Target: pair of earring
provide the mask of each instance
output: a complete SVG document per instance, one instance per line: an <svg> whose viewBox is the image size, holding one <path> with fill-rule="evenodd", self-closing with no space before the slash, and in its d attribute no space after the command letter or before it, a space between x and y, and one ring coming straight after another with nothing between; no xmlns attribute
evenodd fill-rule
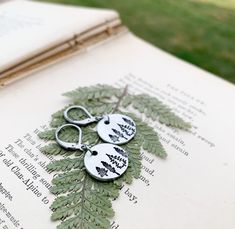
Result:
<svg viewBox="0 0 235 229"><path fill-rule="evenodd" d="M125 115L119 114L111 114L99 116L92 116L84 107L80 106L71 106L64 111L64 118L70 123L61 126L56 130L55 135L57 143L64 148L74 150L80 150L85 152L84 163L86 169L89 174L93 177L99 180L106 181L115 179L119 177L127 170L128 166L128 155L126 151L118 145L127 143L135 136L136 132L136 125L134 121L129 117ZM105 143L99 144L92 146L87 145L82 143L82 131L79 126L87 125L94 122L98 122L97 128L97 132L99 136ZM78 142L74 143L64 141L59 138L59 134L67 127L71 127L75 128L78 132ZM76 120L69 116L69 112L72 110L78 110L82 111L86 114L87 118L82 120Z"/></svg>

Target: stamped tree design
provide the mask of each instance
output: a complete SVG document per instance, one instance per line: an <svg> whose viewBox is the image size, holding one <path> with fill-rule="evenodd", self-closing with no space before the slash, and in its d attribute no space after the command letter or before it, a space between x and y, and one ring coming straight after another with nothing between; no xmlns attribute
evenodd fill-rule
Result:
<svg viewBox="0 0 235 229"><path fill-rule="evenodd" d="M50 125L51 129L40 133L39 137L50 142L41 150L45 154L54 155L55 158L60 155L65 157L52 162L48 165L48 169L59 173L52 181L53 187L49 190L57 196L54 201L51 207L53 212L51 218L53 221L60 220L61 222L57 229L106 229L110 228L110 220L114 215L111 201L118 198L120 188L123 183L130 184L140 176L141 168L141 159L140 152L144 150L161 158L166 158L167 155L154 129L138 118L138 114L143 114L151 120L157 121L170 127L186 130L190 128L190 124L187 123L175 114L165 105L161 101L146 94L133 95L128 92L128 87L122 88L118 88L107 85L97 85L88 87L81 87L63 95L69 97L74 105L81 105L85 107L94 115L117 113L125 114L131 117L135 121L137 128L137 132L133 140L121 147L128 153L129 161L129 166L124 175L114 181L104 182L96 180L89 175L84 168L84 153L78 150L74 151L66 150L60 147L55 141L55 129L66 122L63 116L63 112L67 107L53 114ZM83 143L93 145L101 142L95 130L95 124L82 128L83 134ZM75 142L78 134L72 128L61 133L62 140ZM84 114L71 111L71 116L77 119L82 118ZM105 176L107 170L103 171L99 168L96 169ZM111 166L105 165L106 169L112 170ZM130 114L129 110L136 111ZM127 124L131 124L126 120Z"/></svg>

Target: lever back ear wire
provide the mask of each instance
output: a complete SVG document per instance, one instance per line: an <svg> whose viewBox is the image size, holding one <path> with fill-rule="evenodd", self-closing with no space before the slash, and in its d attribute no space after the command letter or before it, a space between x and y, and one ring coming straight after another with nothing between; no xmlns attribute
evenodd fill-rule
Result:
<svg viewBox="0 0 235 229"><path fill-rule="evenodd" d="M103 118L103 116L93 116L88 112L86 108L82 107L83 106L73 105L75 106L71 106L67 108L64 112L64 118L70 123L82 126L95 122L97 122ZM83 111L85 113L88 118L81 120L76 120L72 119L69 115L69 112L74 109Z"/></svg>
<svg viewBox="0 0 235 229"><path fill-rule="evenodd" d="M84 150L86 146L82 144L81 145L82 137L82 131L80 127L76 125L72 124L65 124L56 129L55 136L57 143L61 146L66 149L79 150L84 151ZM62 131L69 127L72 127L78 130L78 142L73 143L64 141L60 139L59 134L60 136L61 131Z"/></svg>

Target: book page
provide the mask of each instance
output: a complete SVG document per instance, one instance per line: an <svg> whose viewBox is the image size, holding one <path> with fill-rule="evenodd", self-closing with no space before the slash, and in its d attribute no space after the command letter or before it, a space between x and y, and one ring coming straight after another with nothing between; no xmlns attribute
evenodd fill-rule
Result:
<svg viewBox="0 0 235 229"><path fill-rule="evenodd" d="M55 197L49 191L53 174L47 173L46 166L53 158L42 155L39 150L45 143L36 136L38 132L47 128L51 114L67 105L70 101L61 94L79 87L100 83L110 84L118 86L129 85L129 90L134 93L147 93L158 98L167 104L184 119L191 122L193 126L190 132L177 131L143 117L159 134L162 143L168 154L167 159L163 160L142 151L142 172L140 177L129 186L125 185L121 188L121 195L113 204L116 214L111 223L111 229L141 229L145 228L152 229L160 228L169 229L175 228L186 229L233 229L235 225L234 213L235 209L235 182L232 175L235 173L234 136L235 111L234 107L235 93L234 86L206 72L175 58L148 44L130 34L126 34L87 51L57 65L52 66L7 87L0 91L0 97L1 117L0 122L1 132L0 157L0 228L43 229L41 228L54 229L59 222L50 222L50 206Z"/></svg>
<svg viewBox="0 0 235 229"><path fill-rule="evenodd" d="M48 49L51 46L62 42L66 42L66 40L71 39L75 36L89 29L118 17L116 12L109 10L99 10L81 7L74 7L27 1L11 1L0 5L0 72L6 68L25 58L36 54L40 51Z"/></svg>

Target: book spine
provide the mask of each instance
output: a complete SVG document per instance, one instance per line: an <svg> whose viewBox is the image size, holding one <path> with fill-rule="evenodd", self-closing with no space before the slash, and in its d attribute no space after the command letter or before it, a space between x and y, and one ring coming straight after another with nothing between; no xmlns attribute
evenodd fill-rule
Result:
<svg viewBox="0 0 235 229"><path fill-rule="evenodd" d="M110 38L115 37L118 35L128 31L126 27L122 25L120 20L115 20L117 21L107 22L103 24L86 31L80 34L75 34L72 38L67 41L53 47L29 59L24 61L1 73L0 74L0 86L3 87L30 74L43 68L51 64L53 64L64 59L74 55L86 49Z"/></svg>

